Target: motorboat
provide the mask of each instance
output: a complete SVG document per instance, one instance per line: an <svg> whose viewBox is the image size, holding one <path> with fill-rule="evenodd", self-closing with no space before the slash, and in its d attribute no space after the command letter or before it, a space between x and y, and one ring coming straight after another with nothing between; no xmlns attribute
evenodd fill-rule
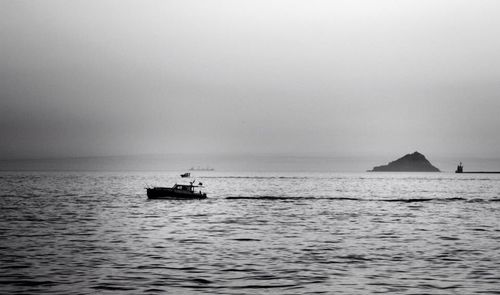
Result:
<svg viewBox="0 0 500 295"><path fill-rule="evenodd" d="M199 185L194 185L194 180L188 184L175 184L171 187L150 187L146 188L147 192L148 199L167 199L176 200L199 199L203 199L207 198L207 194L202 192L200 190L196 191L195 188L202 187L202 183L199 183Z"/></svg>

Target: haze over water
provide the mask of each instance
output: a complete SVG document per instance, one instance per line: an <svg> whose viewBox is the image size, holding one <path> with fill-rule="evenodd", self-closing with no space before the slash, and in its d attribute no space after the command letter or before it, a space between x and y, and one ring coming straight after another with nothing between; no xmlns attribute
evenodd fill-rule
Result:
<svg viewBox="0 0 500 295"><path fill-rule="evenodd" d="M136 294L141 293L160 294L166 292L178 294L353 294L380 292L398 294L498 294L500 261L500 175L459 175L448 173L391 173L201 172L193 173L197 180L204 182L209 199L194 201L172 201L146 200L144 185L167 185L183 181L175 172L0 172L0 290L6 294Z"/></svg>
<svg viewBox="0 0 500 295"><path fill-rule="evenodd" d="M342 1L267 0L237 1L228 0L136 1L127 0L73 1L0 1L0 38L5 41L0 52L0 159L74 157L112 155L181 153L263 153L330 154L336 157L379 156L390 157L417 150L431 157L452 157L456 163L466 157L498 158L500 115L499 85L500 67L500 2L495 0L379 1L362 0Z"/></svg>

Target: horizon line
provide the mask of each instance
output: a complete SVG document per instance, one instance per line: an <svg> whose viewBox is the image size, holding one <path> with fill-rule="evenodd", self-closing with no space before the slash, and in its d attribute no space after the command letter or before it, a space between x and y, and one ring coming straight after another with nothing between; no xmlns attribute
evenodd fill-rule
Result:
<svg viewBox="0 0 500 295"><path fill-rule="evenodd" d="M380 157L390 157L385 153L370 153L348 154L344 154L324 152L170 152L166 153L139 153L119 154L97 155L83 155L53 156L41 156L25 157L21 156L7 157L0 157L0 161L31 161L85 159L108 158L123 158L164 156L214 156L218 157L222 156L233 156L246 157L251 156L274 157L293 157L316 158L320 157L331 158L357 158ZM481 156L462 154L464 155L443 155L437 154L436 158L447 159L464 157L462 158L477 159L500 159L500 156ZM414 152L409 152L405 153L401 153L397 156L395 153L394 157L398 157L413 153ZM433 155L420 153L425 156L434 157Z"/></svg>

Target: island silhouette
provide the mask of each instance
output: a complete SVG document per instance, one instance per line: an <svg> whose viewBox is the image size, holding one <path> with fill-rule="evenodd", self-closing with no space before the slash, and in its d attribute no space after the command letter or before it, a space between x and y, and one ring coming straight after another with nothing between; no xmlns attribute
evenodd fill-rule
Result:
<svg viewBox="0 0 500 295"><path fill-rule="evenodd" d="M375 166L372 170L367 170L370 172L440 172L440 170L434 166L428 161L424 155L416 151L412 154L408 154L386 165L379 166Z"/></svg>

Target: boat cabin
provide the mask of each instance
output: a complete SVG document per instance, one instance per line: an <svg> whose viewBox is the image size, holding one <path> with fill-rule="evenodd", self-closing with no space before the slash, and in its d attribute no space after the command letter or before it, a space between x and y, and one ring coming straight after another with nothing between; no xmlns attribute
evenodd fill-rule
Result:
<svg viewBox="0 0 500 295"><path fill-rule="evenodd" d="M186 191L190 192L194 192L194 187L197 187L193 185L185 185L179 184L175 184L173 187L173 189L178 190Z"/></svg>

